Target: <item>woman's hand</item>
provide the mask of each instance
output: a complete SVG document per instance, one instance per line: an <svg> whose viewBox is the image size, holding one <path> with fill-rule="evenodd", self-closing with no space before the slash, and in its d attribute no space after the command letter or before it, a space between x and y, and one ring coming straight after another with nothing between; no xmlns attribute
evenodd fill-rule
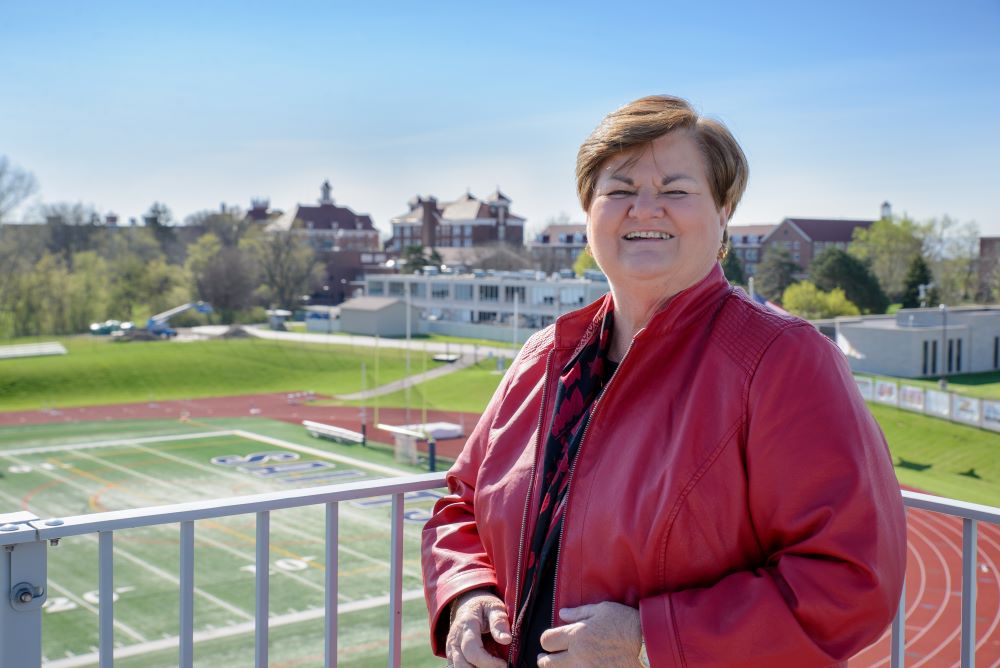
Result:
<svg viewBox="0 0 1000 668"><path fill-rule="evenodd" d="M482 636L489 633L498 644L505 645L511 644L512 639L508 617L503 601L489 590L477 589L465 593L458 597L454 604L454 612L446 643L445 650L449 664L455 668L506 668L506 662L489 654L484 648Z"/></svg>
<svg viewBox="0 0 1000 668"><path fill-rule="evenodd" d="M642 639L641 624L638 610L618 603L603 602L601 603L560 610L560 617L567 625L545 631L541 637L541 644L546 653L539 655L537 664L540 668L581 667L637 667L641 665L638 658Z"/></svg>

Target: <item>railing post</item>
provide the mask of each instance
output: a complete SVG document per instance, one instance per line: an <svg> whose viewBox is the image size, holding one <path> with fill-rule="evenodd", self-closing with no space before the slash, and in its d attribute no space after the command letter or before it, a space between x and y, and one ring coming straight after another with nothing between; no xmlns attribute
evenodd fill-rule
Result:
<svg viewBox="0 0 1000 668"><path fill-rule="evenodd" d="M180 537L179 630L179 662L180 668L193 668L193 619L194 597L194 521L185 521L180 523Z"/></svg>
<svg viewBox="0 0 1000 668"><path fill-rule="evenodd" d="M324 645L325 657L324 668L336 668L337 664L338 638L338 582L339 557L339 502L326 503L325 544L326 551L325 558L325 613L326 617Z"/></svg>
<svg viewBox="0 0 1000 668"><path fill-rule="evenodd" d="M113 532L102 530L99 534L99 660L100 668L113 668L114 636L114 614L113 610L114 598L113 559Z"/></svg>
<svg viewBox="0 0 1000 668"><path fill-rule="evenodd" d="M389 668L401 668L402 606L403 535L404 493L397 493L392 495L391 524L391 544L390 601L389 611L390 617L390 633L389 646L390 650L388 664Z"/></svg>
<svg viewBox="0 0 1000 668"><path fill-rule="evenodd" d="M41 607L47 596L47 555L45 541L35 540L36 532L28 523L38 518L31 513L19 512L0 515L0 537L10 539L23 538L26 542L4 545L0 550L0 635L0 668L23 668L42 665L42 624Z"/></svg>
<svg viewBox="0 0 1000 668"><path fill-rule="evenodd" d="M269 511L256 512L256 556L255 571L256 579L255 626L255 668L268 668L269 595L269 539L270 515Z"/></svg>
<svg viewBox="0 0 1000 668"><path fill-rule="evenodd" d="M961 662L962 668L973 668L975 661L976 623L976 573L977 551L977 520L963 518L962 588Z"/></svg>
<svg viewBox="0 0 1000 668"><path fill-rule="evenodd" d="M899 604L897 611L892 623L891 632L891 668L904 668L905 658L905 631L906 597L905 576L901 590Z"/></svg>

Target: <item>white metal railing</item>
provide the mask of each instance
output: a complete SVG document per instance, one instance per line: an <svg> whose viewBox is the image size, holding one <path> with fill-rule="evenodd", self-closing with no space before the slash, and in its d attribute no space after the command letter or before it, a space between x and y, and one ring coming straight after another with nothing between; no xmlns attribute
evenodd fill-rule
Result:
<svg viewBox="0 0 1000 668"><path fill-rule="evenodd" d="M0 562L0 595L7 591L9 605L0 604L0 668L26 668L41 666L41 608L47 596L46 545L71 536L97 533L99 545L99 666L109 668L113 665L114 635L113 539L115 531L175 523L180 524L179 607L179 668L189 668L193 665L194 543L195 521L253 513L256 517L256 564L269 563L270 511L325 504L325 608L324 667L337 666L337 598L338 592L339 502L391 495L391 555L389 613L389 667L398 668L401 662L404 494L445 486L442 472L245 496L42 520L25 511L0 516L0 545L4 548ZM977 529L979 521L1000 524L1000 509L912 492L902 491L905 506L960 517L963 521L961 667L974 667L975 631ZM268 663L269 568L256 568L255 637L255 667L264 668ZM904 667L905 590L891 630L891 668Z"/></svg>
<svg viewBox="0 0 1000 668"><path fill-rule="evenodd" d="M189 668L193 665L194 541L195 521L253 513L256 517L256 564L269 563L270 511L325 504L325 668L337 666L337 627L339 502L391 495L391 553L389 609L389 667L398 668L401 660L404 494L445 486L442 472L212 500L43 520L26 511L2 516L7 523L0 525L0 545L4 548L0 565L0 596L9 591L9 605L0 602L0 668L26 668L41 666L41 607L47 597L46 544L66 537L97 533L99 545L99 666L109 668L113 665L114 637L113 539L115 531L175 523L180 523L179 610L179 666ZM269 568L255 568L256 588L255 615L255 667L264 668L268 665Z"/></svg>

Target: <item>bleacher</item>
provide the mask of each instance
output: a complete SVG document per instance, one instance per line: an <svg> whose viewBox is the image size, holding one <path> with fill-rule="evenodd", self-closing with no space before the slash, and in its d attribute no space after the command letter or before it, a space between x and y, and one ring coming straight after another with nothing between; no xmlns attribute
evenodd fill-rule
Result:
<svg viewBox="0 0 1000 668"><path fill-rule="evenodd" d="M63 345L57 342L42 342L44 343L22 344L0 346L0 359L7 359L39 356L66 355L67 351Z"/></svg>

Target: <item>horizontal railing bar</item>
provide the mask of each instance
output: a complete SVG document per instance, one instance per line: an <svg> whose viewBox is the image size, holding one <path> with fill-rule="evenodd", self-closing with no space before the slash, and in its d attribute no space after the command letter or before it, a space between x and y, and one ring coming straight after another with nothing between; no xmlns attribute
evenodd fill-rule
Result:
<svg viewBox="0 0 1000 668"><path fill-rule="evenodd" d="M993 523L1000 523L1000 508L962 501L921 493L903 490L902 495L904 503L907 507L929 510L948 515Z"/></svg>
<svg viewBox="0 0 1000 668"><path fill-rule="evenodd" d="M0 546L54 539L103 531L111 531L187 521L191 521L345 501L445 487L445 472L437 472L314 487L219 499L212 499L144 508L113 511L53 519L44 519L18 525L16 530L0 533ZM928 510L953 516L1000 524L1000 508L950 499L911 491L902 491L904 506Z"/></svg>
<svg viewBox="0 0 1000 668"><path fill-rule="evenodd" d="M48 525L52 520L38 520L30 524L37 532L36 540L47 540L104 531L113 531L164 524L207 519L360 499L436 488L445 486L445 473L439 472L394 478L387 478L219 499L215 499L59 518L57 527ZM0 532L0 545L31 541L27 536L14 536L15 540L7 541L4 534Z"/></svg>

